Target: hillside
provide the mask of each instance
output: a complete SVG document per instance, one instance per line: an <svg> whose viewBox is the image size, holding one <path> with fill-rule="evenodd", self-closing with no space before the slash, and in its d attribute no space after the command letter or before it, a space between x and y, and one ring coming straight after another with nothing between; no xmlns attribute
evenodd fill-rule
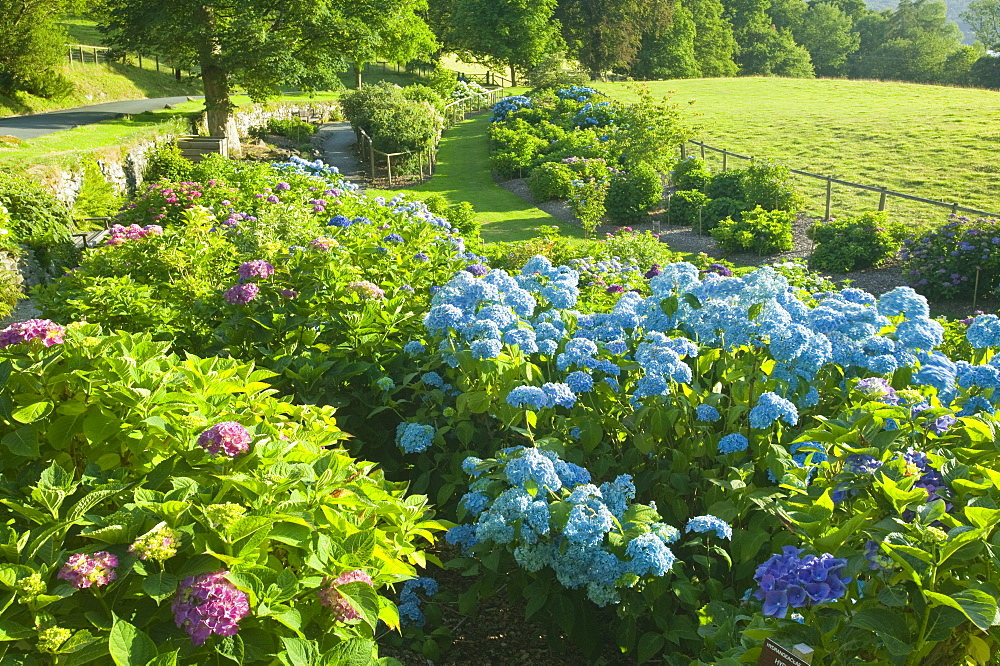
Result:
<svg viewBox="0 0 1000 666"><path fill-rule="evenodd" d="M649 85L656 96L669 94L688 111L696 113L701 129L697 136L706 143L739 153L780 162L797 169L954 203L1000 213L1000 168L995 157L1000 141L1000 92L902 83L837 80L811 80L749 77L726 79L695 79L654 82ZM834 216L877 208L878 194L833 186ZM946 219L948 210L890 197L886 209L920 225ZM813 195L810 212L822 215L824 182L796 176L796 184ZM598 86L612 96L624 99L635 98L628 84L605 84ZM708 153L709 166L721 168L721 155ZM745 161L729 159L729 168L745 165Z"/></svg>

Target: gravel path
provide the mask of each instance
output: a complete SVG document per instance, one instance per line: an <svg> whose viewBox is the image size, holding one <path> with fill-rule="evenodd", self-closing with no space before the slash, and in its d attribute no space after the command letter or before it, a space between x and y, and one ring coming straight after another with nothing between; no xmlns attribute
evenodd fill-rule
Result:
<svg viewBox="0 0 1000 666"><path fill-rule="evenodd" d="M738 266L753 266L765 263L774 263L806 258L812 253L812 242L806 235L807 229L815 220L800 215L793 224L793 250L775 255L763 256L747 253L725 255L711 236L704 236L687 227L660 225L654 211L650 223L631 226L638 231L651 230L658 235L674 251L694 253L703 253L716 258L724 258ZM839 284L849 280L851 285L878 295L905 284L898 262L891 262L887 266L839 274L821 273ZM578 225L579 221L564 201L535 202L524 179L514 179L499 183L501 187L516 194L559 220ZM615 225L602 225L597 231L597 236L616 230Z"/></svg>

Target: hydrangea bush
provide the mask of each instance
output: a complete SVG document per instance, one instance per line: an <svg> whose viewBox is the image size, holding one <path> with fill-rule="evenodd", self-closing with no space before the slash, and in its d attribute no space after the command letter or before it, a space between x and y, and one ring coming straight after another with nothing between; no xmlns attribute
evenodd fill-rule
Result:
<svg viewBox="0 0 1000 666"><path fill-rule="evenodd" d="M949 222L920 236L909 239L904 242L902 254L904 274L914 288L933 299L968 298L977 288L980 296L996 290L1000 284L1000 220L992 219L973 220L969 218L952 216Z"/></svg>
<svg viewBox="0 0 1000 666"><path fill-rule="evenodd" d="M51 347L25 340L0 349L0 440L5 448L0 499L5 508L5 523L0 533L0 586L9 597L0 614L7 640L3 645L4 663L209 663L219 655L238 663L345 663L351 659L378 660L374 634L378 622L398 628L397 608L381 591L412 576L425 559L418 546L445 526L432 519L423 496L404 497L403 486L387 482L374 465L351 458L339 445L344 438L329 407L298 406L276 399L264 380L271 374L230 360L172 356L147 336L103 335L98 327L73 325Z"/></svg>

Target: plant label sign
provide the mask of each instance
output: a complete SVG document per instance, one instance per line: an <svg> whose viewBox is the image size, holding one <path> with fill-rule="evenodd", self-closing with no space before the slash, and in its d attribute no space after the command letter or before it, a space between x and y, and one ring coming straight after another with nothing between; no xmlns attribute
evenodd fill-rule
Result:
<svg viewBox="0 0 1000 666"><path fill-rule="evenodd" d="M790 651L784 648L770 639L766 639L756 666L810 666L809 662L794 654Z"/></svg>

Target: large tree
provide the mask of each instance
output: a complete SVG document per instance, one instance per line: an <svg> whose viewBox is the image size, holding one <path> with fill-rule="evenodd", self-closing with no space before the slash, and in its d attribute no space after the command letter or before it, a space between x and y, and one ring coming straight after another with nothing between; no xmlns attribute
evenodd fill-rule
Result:
<svg viewBox="0 0 1000 666"><path fill-rule="evenodd" d="M604 72L617 68L625 69L631 66L640 48L643 35L668 28L673 6L669 0L561 0L557 14L563 25L563 34L570 51L591 74L592 78L599 78Z"/></svg>
<svg viewBox="0 0 1000 666"><path fill-rule="evenodd" d="M377 57L397 60L410 54L404 28L423 25L423 34L430 32L414 12L424 6L409 0L387 0L376 5L374 0L107 0L101 27L109 44L120 50L158 53L183 66L196 66L201 70L210 135L234 136L230 121L233 105L229 95L237 85L257 101L276 94L282 86L316 87L332 83L347 64L363 63Z"/></svg>
<svg viewBox="0 0 1000 666"><path fill-rule="evenodd" d="M972 0L969 4L966 12L962 13L962 18L967 22L976 36L986 48L996 52L1000 52L1000 0Z"/></svg>
<svg viewBox="0 0 1000 666"><path fill-rule="evenodd" d="M739 70L733 58L738 48L734 37L731 23L723 18L724 8L720 0L685 0L684 6L691 11L696 30L695 49L695 57L702 77L722 77L735 76Z"/></svg>
<svg viewBox="0 0 1000 666"><path fill-rule="evenodd" d="M0 92L9 93L24 91L43 96L58 93L60 89L71 85L52 69L66 54L66 33L57 22L64 8L60 0L0 0Z"/></svg>
<svg viewBox="0 0 1000 666"><path fill-rule="evenodd" d="M560 38L558 22L553 20L557 0L455 0L452 11L451 41L459 46L458 51L480 60L509 67L512 85L516 85L517 70L524 71L537 65L549 54L560 50L563 45Z"/></svg>
<svg viewBox="0 0 1000 666"><path fill-rule="evenodd" d="M809 51L817 76L838 77L847 75L847 57L856 51L860 44L860 37L853 29L851 18L842 10L834 4L826 2L820 2L815 4L805 12L799 25L792 30L796 41Z"/></svg>
<svg viewBox="0 0 1000 666"><path fill-rule="evenodd" d="M633 77L647 80L693 78L700 76L701 72L695 54L696 28L692 13L677 0L669 27L664 30L651 31L643 36L642 43L631 71Z"/></svg>

